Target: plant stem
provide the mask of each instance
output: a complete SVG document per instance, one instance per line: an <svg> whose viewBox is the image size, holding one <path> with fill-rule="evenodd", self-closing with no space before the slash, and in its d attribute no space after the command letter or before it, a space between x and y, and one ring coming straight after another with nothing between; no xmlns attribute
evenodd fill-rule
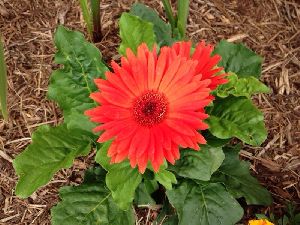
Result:
<svg viewBox="0 0 300 225"><path fill-rule="evenodd" d="M178 15L177 26L180 34L181 34L183 40L185 37L187 21L189 10L189 0L178 0Z"/></svg>
<svg viewBox="0 0 300 225"><path fill-rule="evenodd" d="M173 13L171 5L169 1L170 0L162 0L166 14L169 21L171 25L173 31L175 29L176 25L176 20Z"/></svg>
<svg viewBox="0 0 300 225"><path fill-rule="evenodd" d="M92 38L93 34L93 23L90 11L88 5L88 1L86 0L79 0L81 9L82 11L83 17L85 21L87 28L90 38Z"/></svg>
<svg viewBox="0 0 300 225"><path fill-rule="evenodd" d="M100 9L100 0L90 0L91 2L91 9L93 20L93 28L94 26L93 35L93 41L96 42L100 42L102 38L101 24Z"/></svg>
<svg viewBox="0 0 300 225"><path fill-rule="evenodd" d="M0 112L2 112L2 114L5 120L8 120L7 101L7 74L5 61L4 54L4 47L2 43L1 34L0 37Z"/></svg>

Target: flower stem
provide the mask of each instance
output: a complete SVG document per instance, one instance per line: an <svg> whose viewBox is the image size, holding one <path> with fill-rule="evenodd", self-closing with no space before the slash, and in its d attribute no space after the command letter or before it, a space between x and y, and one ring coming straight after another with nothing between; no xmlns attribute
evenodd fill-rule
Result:
<svg viewBox="0 0 300 225"><path fill-rule="evenodd" d="M94 26L93 35L93 41L96 42L100 42L102 38L101 24L100 9L100 0L91 0L91 9L93 21L93 28Z"/></svg>
<svg viewBox="0 0 300 225"><path fill-rule="evenodd" d="M185 37L187 21L189 10L189 0L178 0L178 16L177 25L179 32L181 35L182 39L186 38Z"/></svg>
<svg viewBox="0 0 300 225"><path fill-rule="evenodd" d="M92 38L93 30L93 22L91 16L91 15L88 5L88 1L86 0L79 0L81 9L83 16L84 19L87 27L88 33L90 37L91 38Z"/></svg>
<svg viewBox="0 0 300 225"><path fill-rule="evenodd" d="M170 0L162 0L166 14L169 21L171 25L173 31L175 29L176 25L176 20L173 13L171 5L169 1Z"/></svg>

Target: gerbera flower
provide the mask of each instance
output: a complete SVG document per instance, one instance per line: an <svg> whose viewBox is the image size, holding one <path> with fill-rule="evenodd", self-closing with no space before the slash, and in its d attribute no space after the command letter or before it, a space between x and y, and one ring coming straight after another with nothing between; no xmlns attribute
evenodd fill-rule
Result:
<svg viewBox="0 0 300 225"><path fill-rule="evenodd" d="M200 42L196 47L192 55L190 54L191 50L191 45L193 44L189 41L190 42L178 42L174 44L172 48L175 50L176 54L186 58L189 59L197 60L199 62L198 63L195 69L196 74L200 74L202 75L202 79L208 79L212 80L208 87L212 90L216 89L218 85L226 83L228 81L223 77L227 74L221 74L217 76L215 76L215 75L223 70L223 68L221 67L216 67L217 63L221 60L221 56L217 55L211 56L213 50L213 46L211 45L206 45L204 41Z"/></svg>
<svg viewBox="0 0 300 225"><path fill-rule="evenodd" d="M106 72L106 80L96 78L95 82L100 91L91 94L91 98L101 105L85 112L86 115L90 116L92 121L102 124L94 129L95 132L104 131L97 141L101 143L112 139L112 143L108 151L108 155L111 159L111 163L118 163L128 158L133 169L137 164L140 173L144 172L149 161L156 173L165 159L172 164L180 157L179 147L199 150L199 144L206 144L205 138L197 131L209 128L203 121L208 117L203 108L211 102L210 93L211 89L224 81L213 75L222 69L215 67L220 57L210 56L211 49L201 42L197 47L192 59L188 54L190 47L190 42L183 42L170 47L162 47L158 56L155 46L151 52L144 43L139 46L136 55L128 48L126 52L126 57L121 57L121 66L112 61L113 72Z"/></svg>
<svg viewBox="0 0 300 225"><path fill-rule="evenodd" d="M274 224L265 219L260 219L258 220L250 220L248 224L249 225L274 225Z"/></svg>

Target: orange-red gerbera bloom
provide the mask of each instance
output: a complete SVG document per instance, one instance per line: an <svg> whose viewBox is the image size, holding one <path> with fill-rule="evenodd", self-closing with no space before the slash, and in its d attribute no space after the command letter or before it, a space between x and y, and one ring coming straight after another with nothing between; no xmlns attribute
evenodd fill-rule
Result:
<svg viewBox="0 0 300 225"><path fill-rule="evenodd" d="M212 81L211 82L208 87L212 90L216 89L218 85L226 83L227 81L228 80L224 79L225 74L223 74L216 76L215 75L223 70L223 68L221 67L215 67L220 60L221 60L221 56L217 55L215 55L211 57L211 54L213 50L213 46L209 45L206 45L204 41L202 41L197 45L193 54L192 55L190 54L191 50L191 42L178 42L176 43L171 47L175 50L176 54L186 58L189 59L197 60L199 62L198 63L195 69L195 73L197 74L201 74L202 76L202 80L206 79L210 79Z"/></svg>
<svg viewBox="0 0 300 225"><path fill-rule="evenodd" d="M274 225L274 224L265 219L260 219L258 220L250 220L248 224L249 225Z"/></svg>
<svg viewBox="0 0 300 225"><path fill-rule="evenodd" d="M223 74L215 76L222 68L215 67L221 57L217 56L210 57L212 46L206 46L203 41L197 46L194 54L190 57L191 46L190 42L181 42L169 47L162 47L158 56L155 46L151 52L144 43L139 46L136 55L128 48L126 52L126 57L121 57L121 66L112 61L113 72L106 72L106 79L96 79L95 83L101 92L91 93L91 98L101 105L93 109L87 110L85 114L91 117L91 121L101 123L94 131L104 131L99 137L98 142L105 142L112 139L112 143L108 151L112 163L118 163L128 158L132 167L138 166L140 173L144 172L149 161L156 173L165 159L173 164L180 157L179 146L199 150L199 144L206 144L205 138L197 131L209 128L203 121L209 116L203 110L211 101L210 91L226 81Z"/></svg>

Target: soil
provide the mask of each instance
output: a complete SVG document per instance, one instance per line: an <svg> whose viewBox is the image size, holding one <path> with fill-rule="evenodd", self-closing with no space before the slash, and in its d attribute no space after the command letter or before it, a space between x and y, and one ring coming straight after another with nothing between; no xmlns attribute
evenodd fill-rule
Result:
<svg viewBox="0 0 300 225"><path fill-rule="evenodd" d="M271 88L272 94L261 94L255 97L255 101L264 114L269 133L268 138L261 147L244 146L240 157L250 161L253 173L272 194L275 203L270 207L263 207L251 206L246 208L245 219L254 217L254 213L274 213L278 216L283 215L286 202L293 202L299 210L300 204L300 71L300 2L296 0L191 0L190 16L188 22L188 35L195 43L202 39L215 44L223 38L233 42L242 42L259 54L264 57L262 81ZM72 168L58 172L48 185L41 188L28 199L20 199L14 195L14 189L18 179L12 166L12 161L30 142L31 133L39 126L44 124L57 125L62 121L61 113L57 106L46 98L47 87L51 71L57 67L52 61L55 50L53 43L53 34L59 23L87 34L79 6L79 1L75 0L66 1L60 0L55 1L47 0L0 0L0 32L5 43L5 53L8 70L8 103L10 117L8 123L0 119L0 224L11 225L39 224L43 225L50 224L50 208L58 202L58 190L61 186L79 184L82 180L82 173L92 162L94 152L85 158L76 159ZM116 52L120 41L118 34L118 19L123 11L127 11L134 1L124 1L102 0L101 4L103 40L95 45L101 50L106 62L118 57ZM138 210L137 224L151 224L151 220L158 214L154 209ZM162 4L157 0L143 1L163 15Z"/></svg>

